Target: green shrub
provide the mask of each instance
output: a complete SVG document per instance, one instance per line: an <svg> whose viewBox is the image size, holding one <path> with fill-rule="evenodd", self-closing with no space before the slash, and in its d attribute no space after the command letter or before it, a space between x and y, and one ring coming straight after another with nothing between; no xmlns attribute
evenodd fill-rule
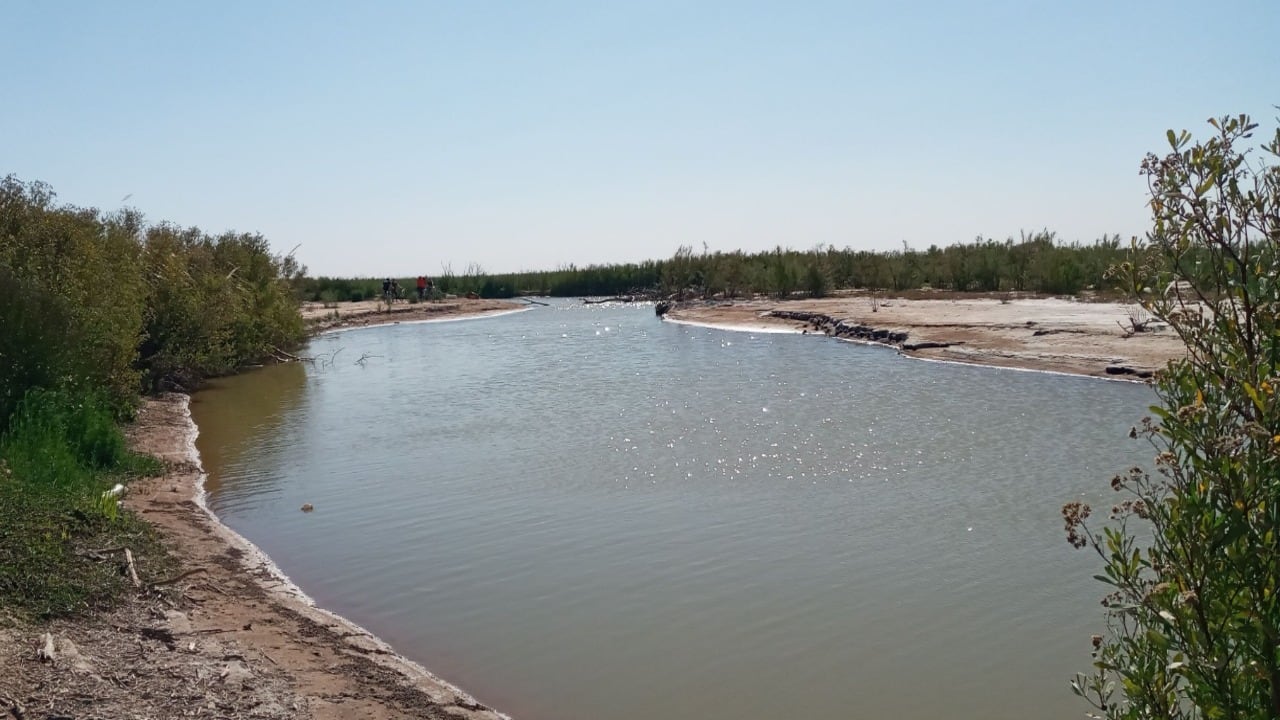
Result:
<svg viewBox="0 0 1280 720"><path fill-rule="evenodd" d="M0 434L4 431L9 418L29 389L36 387L51 387L64 378L71 376L76 360L72 350L80 344L70 312L64 299L17 277L9 268L0 265Z"/></svg>
<svg viewBox="0 0 1280 720"><path fill-rule="evenodd" d="M89 542L101 547L121 544L102 540L127 532L134 542L147 535L133 518L118 514L116 501L102 493L116 482L139 473L160 471L159 462L129 453L116 421L129 416L142 388L194 388L203 377L230 372L300 343L306 332L296 305L302 268L291 256L275 256L261 235L228 233L216 236L164 223L147 227L133 210L112 214L55 204L53 192L43 183L23 183L10 176L0 181L0 492L0 606L27 608L38 615L73 611L107 598L116 585L101 563L87 563L77 553Z"/></svg>
<svg viewBox="0 0 1280 720"><path fill-rule="evenodd" d="M805 271L805 288L809 296L813 298L821 298L826 296L829 292L829 288L826 274L817 261L809 263Z"/></svg>
<svg viewBox="0 0 1280 720"><path fill-rule="evenodd" d="M299 343L305 335L294 292L303 270L291 256L275 256L261 235L228 233L215 236L165 223L145 226L140 214L129 210L111 214L55 204L53 191L41 183L22 183L10 175L0 185L0 285L0 425L30 387L54 387L76 391L101 389L116 415L127 415L141 388L192 387L204 376L227 373Z"/></svg>
<svg viewBox="0 0 1280 720"><path fill-rule="evenodd" d="M1076 678L1072 688L1106 718L1209 718L1268 719L1280 716L1280 489L1280 157L1280 128L1262 148L1264 155L1247 158L1241 147L1257 127L1242 116L1210 121L1217 135L1193 146L1188 133L1169 132L1170 154L1148 156L1141 167L1150 187L1153 229L1116 273L1153 316L1170 326L1184 342L1188 353L1157 376L1155 387L1160 403L1131 435L1147 437L1157 451L1154 475L1137 467L1112 479L1112 488L1124 495L1101 530L1088 524L1091 508L1076 501L1063 508L1070 542L1098 553L1106 587L1106 631L1093 637L1093 670Z"/></svg>

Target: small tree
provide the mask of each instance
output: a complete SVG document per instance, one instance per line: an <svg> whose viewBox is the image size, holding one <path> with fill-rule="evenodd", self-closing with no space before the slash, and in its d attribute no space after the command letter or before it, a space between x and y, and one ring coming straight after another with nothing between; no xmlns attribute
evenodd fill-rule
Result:
<svg viewBox="0 0 1280 720"><path fill-rule="evenodd" d="M829 294L830 284L827 273L823 266L822 257L815 252L809 259L805 271L804 286L810 298L824 298Z"/></svg>
<svg viewBox="0 0 1280 720"><path fill-rule="evenodd" d="M683 299L685 292L693 281L694 274L692 248L691 246L681 245L670 260L663 263L660 275L660 292L665 296L670 297L674 296Z"/></svg>
<svg viewBox="0 0 1280 720"><path fill-rule="evenodd" d="M1264 146L1262 159L1238 149L1257 128L1246 116L1210 120L1217 136L1193 146L1187 133L1168 132L1171 153L1163 158L1148 154L1141 167L1149 182L1153 227L1146 240L1116 272L1154 318L1168 324L1183 340L1188 354L1157 375L1155 387L1160 403L1132 434L1148 437L1158 451L1154 476L1137 467L1112 479L1112 487L1126 496L1112 511L1110 523L1096 532L1087 522L1091 508L1076 502L1063 507L1069 542L1094 549L1103 560L1107 629L1093 638L1094 672L1078 676L1071 685L1105 718L1272 718L1280 716L1280 406L1276 396L1280 366L1280 264L1276 258L1280 242L1280 129Z"/></svg>

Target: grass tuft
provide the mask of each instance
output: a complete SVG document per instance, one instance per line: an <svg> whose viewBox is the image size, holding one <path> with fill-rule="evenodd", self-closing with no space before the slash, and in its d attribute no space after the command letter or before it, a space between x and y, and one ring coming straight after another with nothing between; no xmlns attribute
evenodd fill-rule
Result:
<svg viewBox="0 0 1280 720"><path fill-rule="evenodd" d="M130 513L120 511L116 499L103 494L114 485L164 470L159 460L129 452L103 397L76 398L59 391L33 390L21 401L6 433L0 437L0 606L42 620L111 606L129 586L117 561L95 557L90 551L129 546L140 559L144 573L170 561L152 528Z"/></svg>

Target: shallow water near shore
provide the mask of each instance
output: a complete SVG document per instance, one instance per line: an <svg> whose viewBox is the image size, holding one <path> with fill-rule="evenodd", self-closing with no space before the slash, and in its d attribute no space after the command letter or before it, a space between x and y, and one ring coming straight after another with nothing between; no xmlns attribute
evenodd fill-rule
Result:
<svg viewBox="0 0 1280 720"><path fill-rule="evenodd" d="M1106 480L1117 471L1150 460L1151 448L1126 436L1155 396L1143 385L913 361L886 350L807 336L734 332L659 322L649 306L588 306L559 302L515 315L450 323L389 326L318 337L307 351L322 363L282 366L219 381L192 401L212 509L227 524L258 545L320 605L345 615L482 701L525 720L620 720L737 717L1075 718L1084 710L1066 683L1089 664L1089 634L1101 626L1096 562L1065 544L1059 512L1062 502L1080 499L1108 508L1114 501Z"/></svg>

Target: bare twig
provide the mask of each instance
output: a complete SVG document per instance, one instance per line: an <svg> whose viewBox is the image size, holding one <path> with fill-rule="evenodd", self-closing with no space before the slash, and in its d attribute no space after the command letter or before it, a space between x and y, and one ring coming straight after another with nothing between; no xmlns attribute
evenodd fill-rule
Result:
<svg viewBox="0 0 1280 720"><path fill-rule="evenodd" d="M26 720L26 713L25 709L17 699L5 696L0 696L0 700L3 700L8 714L12 716L15 720Z"/></svg>
<svg viewBox="0 0 1280 720"><path fill-rule="evenodd" d="M137 574L133 555L130 549L124 548L124 554L130 579L133 585L140 588L142 585L140 580Z"/></svg>
<svg viewBox="0 0 1280 720"><path fill-rule="evenodd" d="M298 356L279 349L273 345L267 346L271 351L273 356L277 361L284 362L292 361L293 362L315 362L315 357Z"/></svg>
<svg viewBox="0 0 1280 720"><path fill-rule="evenodd" d="M154 582L150 584L151 588L159 587L169 585L177 582L191 575L201 572L207 572L207 568L202 567L198 567L186 571L178 575L168 579Z"/></svg>
<svg viewBox="0 0 1280 720"><path fill-rule="evenodd" d="M329 353L325 353L315 356L322 368L332 366L336 358L342 351L346 347L340 347Z"/></svg>
<svg viewBox="0 0 1280 720"><path fill-rule="evenodd" d="M215 592L224 596L229 596L228 593L210 582L204 582L206 583L201 583L200 587Z"/></svg>
<svg viewBox="0 0 1280 720"><path fill-rule="evenodd" d="M1126 338L1131 337L1135 334L1145 332L1149 329L1151 318L1144 310L1138 308L1127 310L1129 326L1127 329L1121 322L1117 321Z"/></svg>
<svg viewBox="0 0 1280 720"><path fill-rule="evenodd" d="M87 551L88 553L106 555L115 552L119 552L127 549L123 546L114 547L103 549L99 549Z"/></svg>

